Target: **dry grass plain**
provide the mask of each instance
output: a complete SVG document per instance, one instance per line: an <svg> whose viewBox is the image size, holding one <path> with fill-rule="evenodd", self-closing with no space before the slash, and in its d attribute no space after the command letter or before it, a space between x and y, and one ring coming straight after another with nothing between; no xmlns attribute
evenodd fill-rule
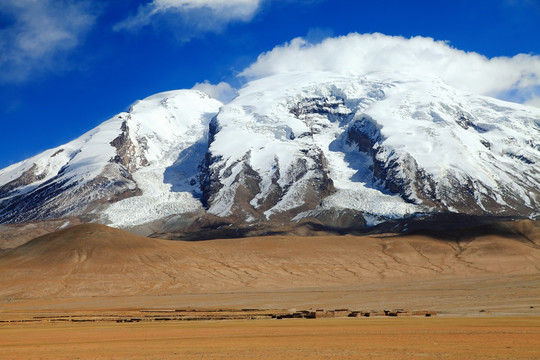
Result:
<svg viewBox="0 0 540 360"><path fill-rule="evenodd" d="M144 238L98 225L82 225L38 238L13 249L0 251L0 359L404 359L540 359L540 227L538 222L526 221L503 225L495 231L478 232L460 237L413 235L274 237L185 242ZM320 309L380 310L387 309L430 310L438 312L436 317L360 318L200 321L144 321L136 323L115 323L117 317L139 317L146 311L164 312L185 309L240 311L247 308L281 312ZM97 322L49 321L50 317L69 319L102 319Z"/></svg>
<svg viewBox="0 0 540 360"><path fill-rule="evenodd" d="M399 359L538 359L540 355L540 322L538 318L503 318L432 318L308 319L187 322L122 324L104 323L78 324L16 324L0 326L0 358L5 359Z"/></svg>

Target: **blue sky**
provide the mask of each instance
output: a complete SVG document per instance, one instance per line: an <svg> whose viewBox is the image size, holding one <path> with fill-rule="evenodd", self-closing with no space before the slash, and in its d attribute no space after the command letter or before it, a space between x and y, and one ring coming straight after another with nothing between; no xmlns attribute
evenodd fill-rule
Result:
<svg viewBox="0 0 540 360"><path fill-rule="evenodd" d="M447 41L452 48L481 54L488 58L528 54L531 69L540 63L540 0L443 0L439 1L401 0L362 1L356 0L149 0L145 1L1 0L0 8L0 168L72 140L117 113L126 110L134 101L155 93L175 89L190 88L207 80L210 84L227 83L236 88L241 87L245 79L238 75L256 61L259 55L300 36L315 45L327 37L335 37L352 33L380 33L408 38L418 36ZM540 71L532 70L532 82L525 93L511 88L499 97L524 102L540 96Z"/></svg>

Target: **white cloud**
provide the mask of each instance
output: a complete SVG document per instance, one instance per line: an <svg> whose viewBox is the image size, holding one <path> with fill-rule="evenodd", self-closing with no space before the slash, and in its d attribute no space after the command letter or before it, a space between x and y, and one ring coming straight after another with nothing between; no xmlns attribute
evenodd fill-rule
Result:
<svg viewBox="0 0 540 360"><path fill-rule="evenodd" d="M164 24L175 29L180 30L177 35L182 41L186 41L201 33L210 32L219 32L228 24L232 22L246 22L251 20L259 8L262 0L152 0L154 1L140 7L135 15L126 19L115 26L113 30L136 30L142 27L152 24Z"/></svg>
<svg viewBox="0 0 540 360"><path fill-rule="evenodd" d="M0 30L0 81L24 81L29 76L41 71L56 71L62 62L62 56L77 46L82 38L95 22L95 17L90 11L90 3L85 1L23 0L3 0L0 4L0 13L7 14L7 18L13 20L9 26Z"/></svg>
<svg viewBox="0 0 540 360"><path fill-rule="evenodd" d="M215 99L222 101L223 103L227 103L231 101L237 94L237 90L229 85L229 84L225 82L221 82L216 85L211 84L207 80L202 83L196 83L193 87L193 89L201 91L205 93Z"/></svg>
<svg viewBox="0 0 540 360"><path fill-rule="evenodd" d="M530 106L539 107L540 109L540 96L535 96L526 101L525 104Z"/></svg>
<svg viewBox="0 0 540 360"><path fill-rule="evenodd" d="M479 94L497 97L502 94L514 93L515 98L524 102L533 97L540 95L535 92L540 84L540 56L521 54L511 57L498 57L489 59L477 53L463 51L453 48L444 42L422 37L407 38L378 34L353 34L327 39L316 45L311 44L298 37L289 43L262 54L257 60L239 75L249 79L258 78L280 73L303 71L325 71L362 74L381 71L397 71L410 74L437 76L454 87Z"/></svg>
<svg viewBox="0 0 540 360"><path fill-rule="evenodd" d="M253 15L260 5L260 0L154 0L153 2L154 6L160 9L172 9L170 8L190 10L207 7L216 13L217 16L227 19L250 20Z"/></svg>

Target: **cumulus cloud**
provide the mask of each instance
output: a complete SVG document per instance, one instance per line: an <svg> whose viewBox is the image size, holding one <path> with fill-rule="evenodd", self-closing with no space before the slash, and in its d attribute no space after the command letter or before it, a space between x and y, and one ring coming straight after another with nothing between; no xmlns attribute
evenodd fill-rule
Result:
<svg viewBox="0 0 540 360"><path fill-rule="evenodd" d="M79 44L81 39L91 27L95 20L95 15L91 13L90 3L85 1L25 0L3 0L0 4L0 13L11 21L8 26L0 30L0 80L12 82L22 81L39 71L56 71L62 62L62 57Z"/></svg>
<svg viewBox="0 0 540 360"><path fill-rule="evenodd" d="M130 17L119 23L113 28L117 31L122 30L136 30L145 26L153 24L158 24L168 26L182 31L177 34L181 40L186 41L201 33L208 32L219 32L228 24L232 22L243 22L250 21L260 7L261 0L154 0L145 5L139 7L137 12L134 16Z"/></svg>
<svg viewBox="0 0 540 360"><path fill-rule="evenodd" d="M364 74L383 71L397 71L413 75L425 75L438 77L454 87L479 94L497 97L511 93L516 97L508 100L524 102L539 96L537 89L540 84L540 56L521 54L511 57L496 57L490 59L478 53L461 51L450 46L445 42L423 37L406 38L379 34L353 34L327 39L318 44L314 45L301 38L297 38L258 57L257 61L244 70L240 75L248 79L258 78L280 73L306 71L328 71L332 72Z"/></svg>
<svg viewBox="0 0 540 360"><path fill-rule="evenodd" d="M223 103L227 103L231 101L237 94L237 90L229 85L229 84L225 82L221 82L215 85L212 84L207 81L200 83L196 83L193 87L194 90L198 90L203 92L215 99L222 101Z"/></svg>

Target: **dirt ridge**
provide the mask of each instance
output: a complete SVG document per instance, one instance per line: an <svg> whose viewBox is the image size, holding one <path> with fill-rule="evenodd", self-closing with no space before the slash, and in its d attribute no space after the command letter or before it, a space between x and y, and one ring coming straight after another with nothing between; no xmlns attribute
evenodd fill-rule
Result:
<svg viewBox="0 0 540 360"><path fill-rule="evenodd" d="M280 290L360 285L387 282L404 282L441 279L507 276L540 276L540 254L537 223L526 221L503 225L515 230L495 234L491 231L477 232L473 236L455 240L423 234L396 235L295 237L279 236L188 242L146 238L97 224L83 224L39 237L23 245L0 254L0 300L55 297L161 295Z"/></svg>

